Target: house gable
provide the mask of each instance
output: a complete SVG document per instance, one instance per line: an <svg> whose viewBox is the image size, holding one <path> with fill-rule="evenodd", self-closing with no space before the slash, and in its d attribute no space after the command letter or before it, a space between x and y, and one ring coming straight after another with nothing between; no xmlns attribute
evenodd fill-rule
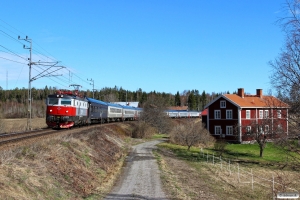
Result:
<svg viewBox="0 0 300 200"><path fill-rule="evenodd" d="M208 110L207 115L207 121L206 119L207 128L212 135L219 139L223 138L229 141L243 142L244 140L248 140L248 138L244 137L250 124L254 124L259 125L260 121L263 121L259 118L262 112L269 120L270 118L270 124L265 123L266 129L270 130L275 132L278 125L283 124L282 128L285 130L286 134L288 130L288 126L286 118L288 111L288 105L276 98L272 96L262 96L262 89L258 89L255 95L244 94L244 89L240 88L237 94L227 94L221 95L206 105L205 108ZM231 135L233 127L236 133L235 136ZM278 121L281 124L275 124L274 120ZM278 117L278 111L280 111L280 117Z"/></svg>
<svg viewBox="0 0 300 200"><path fill-rule="evenodd" d="M220 112L220 119L226 119L229 117L226 117L226 112L231 110L232 112L232 119L237 119L238 117L238 115L237 110L238 110L237 106L230 101L228 99L221 96L220 98L219 98L210 105L208 110L210 118L210 119L214 119L214 112L215 110L219 110ZM225 105L223 108L222 104L225 103Z"/></svg>

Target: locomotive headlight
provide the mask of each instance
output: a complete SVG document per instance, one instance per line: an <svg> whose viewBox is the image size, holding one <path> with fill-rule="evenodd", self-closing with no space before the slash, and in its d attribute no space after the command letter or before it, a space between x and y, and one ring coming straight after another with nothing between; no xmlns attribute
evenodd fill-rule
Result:
<svg viewBox="0 0 300 200"><path fill-rule="evenodd" d="M59 95L56 96L59 97Z"/></svg>
<svg viewBox="0 0 300 200"><path fill-rule="evenodd" d="M52 109L50 109L50 112L52 112Z"/></svg>
<svg viewBox="0 0 300 200"><path fill-rule="evenodd" d="M66 113L68 113L68 110L66 110Z"/></svg>
<svg viewBox="0 0 300 200"><path fill-rule="evenodd" d="M63 95L60 96L63 97Z"/></svg>

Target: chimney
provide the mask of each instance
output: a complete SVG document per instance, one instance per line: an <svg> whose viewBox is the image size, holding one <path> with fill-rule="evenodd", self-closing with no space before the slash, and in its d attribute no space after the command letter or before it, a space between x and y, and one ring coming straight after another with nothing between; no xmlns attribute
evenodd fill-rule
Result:
<svg viewBox="0 0 300 200"><path fill-rule="evenodd" d="M263 89L256 89L256 95L261 98L262 98L263 95L262 90Z"/></svg>
<svg viewBox="0 0 300 200"><path fill-rule="evenodd" d="M243 98L244 98L244 88L238 88L238 96L239 96Z"/></svg>

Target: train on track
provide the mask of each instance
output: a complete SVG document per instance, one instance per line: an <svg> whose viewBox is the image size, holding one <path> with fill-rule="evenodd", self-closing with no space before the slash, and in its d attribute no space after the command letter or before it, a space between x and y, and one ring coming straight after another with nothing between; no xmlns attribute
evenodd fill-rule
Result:
<svg viewBox="0 0 300 200"><path fill-rule="evenodd" d="M85 97L79 94L77 90L75 92L69 91L64 91L60 90L53 94L48 96L46 102L47 106L46 113L46 122L48 127L55 128L70 128L76 126L80 126L89 125L95 123L104 123L114 121L137 120L140 116L144 109L135 107L121 105L102 101L91 98ZM188 111L166 110L165 113L171 118L192 118L200 117L201 112L197 111Z"/></svg>

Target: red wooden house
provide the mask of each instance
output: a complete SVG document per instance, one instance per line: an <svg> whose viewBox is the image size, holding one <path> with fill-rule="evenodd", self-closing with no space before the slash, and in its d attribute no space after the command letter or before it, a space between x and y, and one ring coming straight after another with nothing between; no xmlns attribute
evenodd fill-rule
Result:
<svg viewBox="0 0 300 200"><path fill-rule="evenodd" d="M245 94L243 88L239 88L237 94L223 94L218 97L205 106L207 110L207 117L206 122L206 126L210 133L218 139L224 139L228 141L242 143L254 140L254 139L250 133L257 132L258 131L268 138L274 137L274 135L284 134L288 134L288 123L287 119L288 113L288 105L273 96L264 96L261 89L257 89L255 95L251 95Z"/></svg>

